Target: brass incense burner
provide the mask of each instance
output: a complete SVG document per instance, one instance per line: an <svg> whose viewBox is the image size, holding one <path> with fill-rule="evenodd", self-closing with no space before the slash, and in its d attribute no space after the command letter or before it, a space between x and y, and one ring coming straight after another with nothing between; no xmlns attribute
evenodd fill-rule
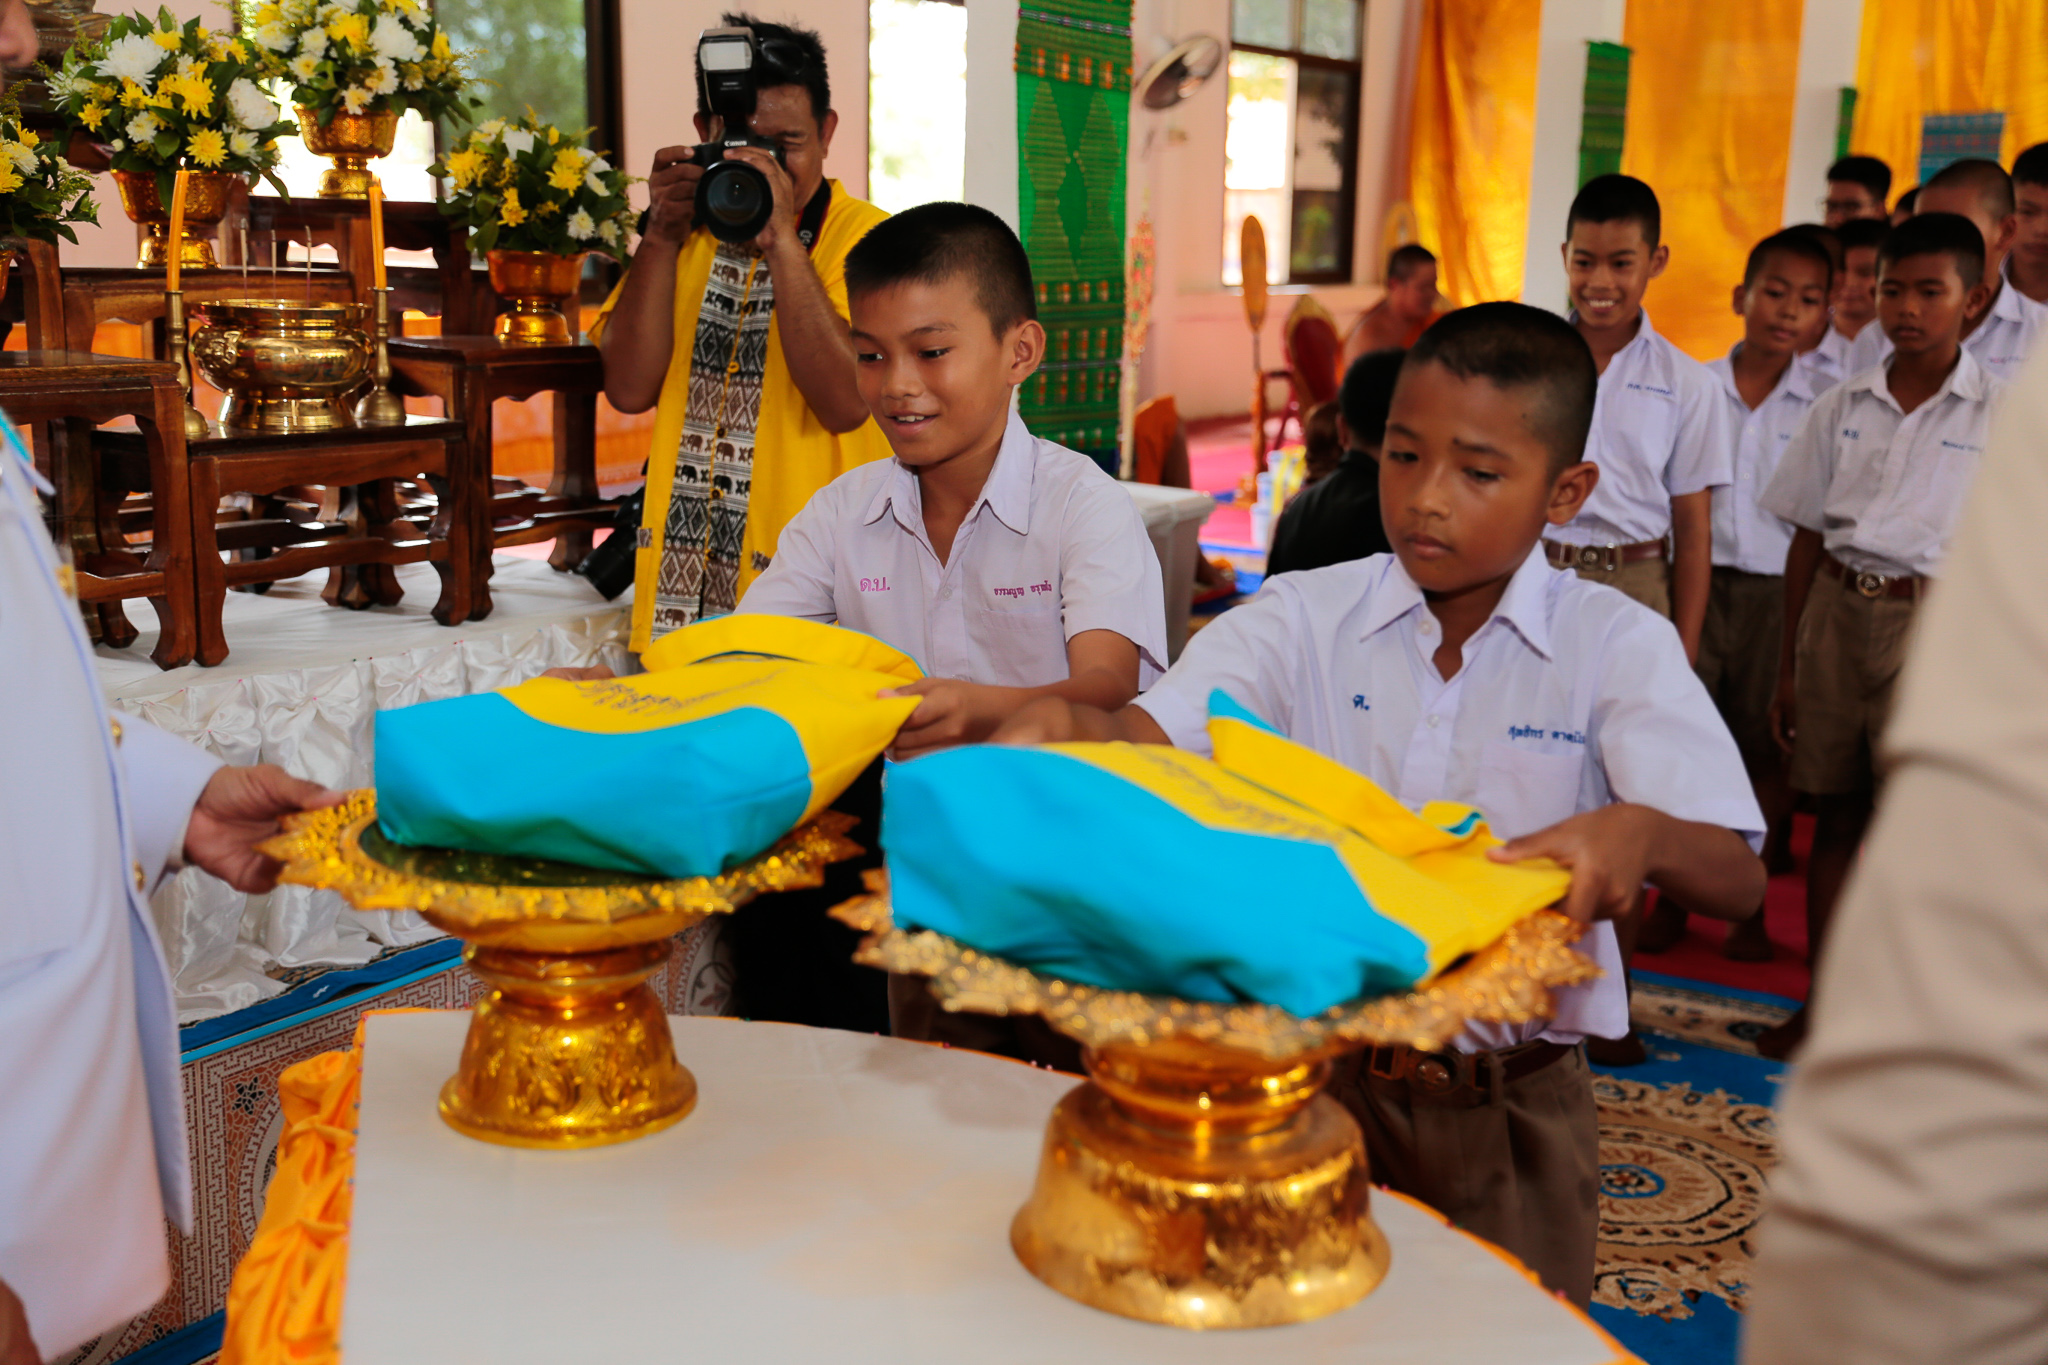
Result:
<svg viewBox="0 0 2048 1365"><path fill-rule="evenodd" d="M871 894L836 908L832 914L869 935L855 959L894 972L925 976L944 1008L996 1014L1034 1013L1083 1044L1089 1080L1064 1096L1050 1116L1033 1193L1010 1227L1013 1251L1034 1275L1069 1298L1124 1316L1191 1329L1258 1327L1310 1320L1342 1309L1371 1293L1389 1268L1389 1246L1370 1214L1368 1162L1357 1121L1323 1090L1334 1058L1356 1047L1386 1042L1440 1050L1472 1020L1519 1022L1551 1014L1551 990L1598 974L1571 946L1580 928L1559 914L1541 911L1419 992L1345 1004L1310 1020L1265 1005L1218 1005L1092 987L1044 977L931 932L894 929L884 873L868 873Z"/></svg>
<svg viewBox="0 0 2048 1365"><path fill-rule="evenodd" d="M508 1146L567 1149L623 1142L659 1131L685 1118L696 1103L696 1081L675 1055L668 1021L647 979L669 959L675 935L716 913L728 913L758 893L821 885L827 864L860 852L844 835L853 819L828 811L792 832L767 852L718 877L667 880L538 860L394 845L376 824L375 791L358 790L336 807L285 817L286 832L266 842L263 850L284 863L281 881L336 890L358 910L412 909L465 944L464 961L493 988L476 1006L457 1071L440 1092L439 1113L450 1126L473 1138Z"/></svg>
<svg viewBox="0 0 2048 1365"><path fill-rule="evenodd" d="M320 431L354 426L354 419L344 397L369 377L374 347L362 327L368 310L359 303L295 303L263 299L204 302L193 309L200 323L190 342L191 361L226 396L218 419L224 428L270 432Z"/></svg>

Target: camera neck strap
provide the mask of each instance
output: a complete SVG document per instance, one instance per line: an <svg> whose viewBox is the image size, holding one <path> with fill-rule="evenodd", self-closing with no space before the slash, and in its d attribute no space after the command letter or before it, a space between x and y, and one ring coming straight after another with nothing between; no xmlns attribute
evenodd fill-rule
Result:
<svg viewBox="0 0 2048 1365"><path fill-rule="evenodd" d="M808 254L813 249L822 227L831 199L831 184L829 179L821 179L818 189L807 203L799 217L798 234Z"/></svg>

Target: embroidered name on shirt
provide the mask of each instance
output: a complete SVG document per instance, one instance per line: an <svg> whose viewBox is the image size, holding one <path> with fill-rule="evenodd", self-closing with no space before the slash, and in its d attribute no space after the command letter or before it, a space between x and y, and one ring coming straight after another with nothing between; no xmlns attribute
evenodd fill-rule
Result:
<svg viewBox="0 0 2048 1365"><path fill-rule="evenodd" d="M1841 436L1846 439L1851 440L1860 440L1860 430L1855 428L1843 427L1841 430Z"/></svg>
<svg viewBox="0 0 2048 1365"><path fill-rule="evenodd" d="M887 592L891 590L887 577L864 578L858 579L858 589L862 592Z"/></svg>
<svg viewBox="0 0 2048 1365"><path fill-rule="evenodd" d="M1509 729L1509 739L1545 739L1582 745L1587 742L1583 731L1552 729L1540 726L1511 725Z"/></svg>
<svg viewBox="0 0 2048 1365"><path fill-rule="evenodd" d="M1962 443L1947 439L1943 439L1940 443L1941 447L1945 449L1955 450L1967 453L1980 453L1983 447L1977 445Z"/></svg>
<svg viewBox="0 0 2048 1365"><path fill-rule="evenodd" d="M1366 698L1363 694L1357 694L1351 699L1354 709L1363 710L1370 710L1369 704Z"/></svg>
<svg viewBox="0 0 2048 1365"><path fill-rule="evenodd" d="M1016 598L1022 598L1028 595L1050 594L1053 590L1053 585L1047 580L1039 583L1016 587L998 587L991 589L995 595Z"/></svg>
<svg viewBox="0 0 2048 1365"><path fill-rule="evenodd" d="M1626 387L1633 391L1645 392L1663 397L1669 397L1674 396L1674 391L1670 389L1642 383L1635 381L1630 381Z"/></svg>

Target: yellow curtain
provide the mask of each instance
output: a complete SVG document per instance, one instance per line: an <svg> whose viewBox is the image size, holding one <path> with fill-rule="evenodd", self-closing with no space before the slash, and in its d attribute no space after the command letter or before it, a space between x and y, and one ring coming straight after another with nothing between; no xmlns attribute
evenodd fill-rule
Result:
<svg viewBox="0 0 2048 1365"><path fill-rule="evenodd" d="M1702 361L1723 353L1740 337L1741 327L1728 302L1752 245L1781 226L1798 66L1802 5L1779 0L1629 0L1624 39L1632 51L1623 171L1647 181L1659 195L1671 266L1650 288L1645 301L1657 329Z"/></svg>
<svg viewBox="0 0 2048 1365"><path fill-rule="evenodd" d="M2048 139L2048 0L1865 0L1858 67L1858 98L1851 148L1884 160L1893 168L1895 193L1917 184L1921 123L1923 115L1999 111L2006 113L2001 158L2007 165L2020 150Z"/></svg>
<svg viewBox="0 0 2048 1365"><path fill-rule="evenodd" d="M1533 144L1541 0L1425 0L1415 85L1409 199L1415 211L1419 242L1439 255L1441 289L1460 305L1519 297L1522 285Z"/></svg>

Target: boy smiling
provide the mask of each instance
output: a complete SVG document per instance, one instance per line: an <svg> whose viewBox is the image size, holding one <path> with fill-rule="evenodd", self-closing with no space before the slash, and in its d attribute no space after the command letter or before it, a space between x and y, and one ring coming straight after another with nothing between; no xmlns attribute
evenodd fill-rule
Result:
<svg viewBox="0 0 2048 1365"><path fill-rule="evenodd" d="M1591 1294L1597 1211L1597 1120L1581 1040L1625 1033L1628 1007L1611 917L1629 910L1645 881L1718 918L1743 919L1762 901L1761 820L1737 751L1667 622L1620 594L1551 569L1540 548L1542 532L1575 516L1602 475L1581 457L1598 382L1590 351L1566 321L1524 305L1495 302L1450 313L1427 330L1405 359L1389 415L1381 463L1381 506L1394 553L1273 578L1255 599L1205 628L1166 677L1133 704L1113 713L1054 698L1033 703L996 732L998 742L1113 740L1173 744L1206 754L1209 695L1218 688L1295 740L1364 773L1412 809L1440 798L1477 805L1508 843L1501 859L1552 857L1573 873L1563 909L1592 926L1580 945L1605 969L1602 980L1560 993L1553 1019L1523 1027L1473 1026L1444 1054L1377 1048L1337 1090L1363 1126L1375 1177L1515 1253L1551 1287L1584 1304Z"/></svg>

